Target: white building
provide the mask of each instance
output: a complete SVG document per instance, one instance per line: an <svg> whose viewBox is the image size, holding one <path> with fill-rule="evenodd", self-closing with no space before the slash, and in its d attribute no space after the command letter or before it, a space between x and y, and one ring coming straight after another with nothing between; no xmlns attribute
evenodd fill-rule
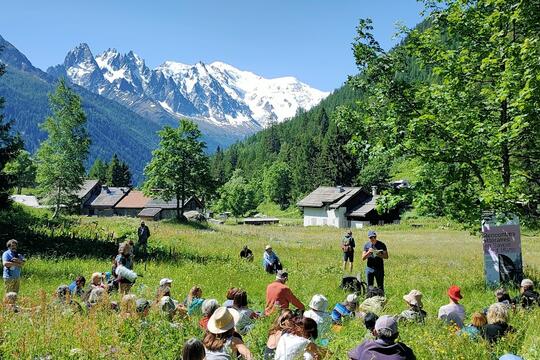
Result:
<svg viewBox="0 0 540 360"><path fill-rule="evenodd" d="M296 204L304 211L304 226L331 226L339 228L361 228L371 225L381 225L387 223L394 223L399 222L399 210L388 214L378 214L376 210L376 202L378 197L375 186L372 190L371 194L364 191L358 187L339 187L319 187L299 202Z"/></svg>

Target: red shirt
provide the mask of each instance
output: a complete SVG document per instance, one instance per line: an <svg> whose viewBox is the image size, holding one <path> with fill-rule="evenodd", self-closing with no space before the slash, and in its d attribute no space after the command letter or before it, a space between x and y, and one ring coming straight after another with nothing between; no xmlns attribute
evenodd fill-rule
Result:
<svg viewBox="0 0 540 360"><path fill-rule="evenodd" d="M207 330L207 326L209 319L209 317L208 317L204 316L206 317L201 318L199 322L199 326L202 328L200 329Z"/></svg>
<svg viewBox="0 0 540 360"><path fill-rule="evenodd" d="M266 300L265 315L269 315L274 311L276 302L279 303L279 307L282 309L288 309L290 302L299 309L304 310L305 308L303 304L296 298L288 286L279 281L275 281L267 286L266 295Z"/></svg>

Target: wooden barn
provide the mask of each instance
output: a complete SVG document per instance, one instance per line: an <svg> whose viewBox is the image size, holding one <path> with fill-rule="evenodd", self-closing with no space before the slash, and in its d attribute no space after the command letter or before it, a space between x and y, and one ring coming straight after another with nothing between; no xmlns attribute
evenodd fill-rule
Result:
<svg viewBox="0 0 540 360"><path fill-rule="evenodd" d="M167 219L176 217L176 198L169 201L162 200L164 199L156 198L158 199L151 199L145 206L137 215L140 218L144 220L156 220ZM196 211L200 212L204 209L204 205L202 203L197 197L193 196L194 197L190 197L186 200L183 208L184 212L191 211Z"/></svg>
<svg viewBox="0 0 540 360"><path fill-rule="evenodd" d="M146 204L152 200L151 198L144 195L142 191L132 190L124 197L114 206L114 214L120 216L137 217L140 212L145 208Z"/></svg>

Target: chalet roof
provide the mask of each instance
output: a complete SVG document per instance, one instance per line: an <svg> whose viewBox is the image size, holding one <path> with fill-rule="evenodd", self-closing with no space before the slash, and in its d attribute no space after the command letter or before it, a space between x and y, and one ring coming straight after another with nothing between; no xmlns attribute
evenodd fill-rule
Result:
<svg viewBox="0 0 540 360"><path fill-rule="evenodd" d="M130 190L130 187L114 187L102 186L101 192L90 204L91 207L112 207L118 203L122 198L127 195Z"/></svg>
<svg viewBox="0 0 540 360"><path fill-rule="evenodd" d="M130 209L144 208L147 203L153 199L149 197L144 196L143 192L141 191L132 190L124 197L113 207L117 208Z"/></svg>
<svg viewBox="0 0 540 360"><path fill-rule="evenodd" d="M297 203L298 206L303 207L316 207L316 208L331 204L331 208L336 208L342 205L362 189L358 187L319 187L312 192L303 199Z"/></svg>
<svg viewBox="0 0 540 360"><path fill-rule="evenodd" d="M144 206L151 208L172 209L176 209L176 198L171 199L170 201L166 201L160 198L155 198L157 199L152 199ZM185 200L184 206L188 204L188 203L197 198L191 197L190 197ZM181 199L180 201L180 207L181 205Z"/></svg>
<svg viewBox="0 0 540 360"><path fill-rule="evenodd" d="M378 196L378 195L372 196L374 195L371 195L361 203L356 206L348 213L345 215L352 217L365 217L367 214L375 209Z"/></svg>
<svg viewBox="0 0 540 360"><path fill-rule="evenodd" d="M76 193L77 198L80 199L84 198L99 182L99 180L85 180L78 191Z"/></svg>
<svg viewBox="0 0 540 360"><path fill-rule="evenodd" d="M137 216L140 217L153 217L157 215L163 209L161 208L155 208L149 207L151 208L145 208L140 211Z"/></svg>

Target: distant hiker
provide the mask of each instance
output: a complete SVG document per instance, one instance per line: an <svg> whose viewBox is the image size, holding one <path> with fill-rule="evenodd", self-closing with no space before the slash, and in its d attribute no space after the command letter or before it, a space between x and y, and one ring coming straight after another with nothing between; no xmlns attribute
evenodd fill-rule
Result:
<svg viewBox="0 0 540 360"><path fill-rule="evenodd" d="M192 338L186 341L182 350L182 355L181 360L204 360L206 355L205 349L203 343L199 340L195 338Z"/></svg>
<svg viewBox="0 0 540 360"><path fill-rule="evenodd" d="M148 227L145 223L144 221L141 221L140 227L139 227L137 232L138 236L138 244L137 242L138 249L143 255L145 257L147 253L148 238L150 237L150 231Z"/></svg>
<svg viewBox="0 0 540 360"><path fill-rule="evenodd" d="M346 271L347 263L349 263L349 272L351 272L352 274L354 258L355 242L350 229L343 238L341 242L341 249L343 253L343 270Z"/></svg>
<svg viewBox="0 0 540 360"><path fill-rule="evenodd" d="M452 312L458 315L463 324L465 317L465 311L464 306L458 303L463 297L458 286L452 285L448 290L447 294L450 299L450 303L446 305L440 307L438 314L438 318L445 320Z"/></svg>
<svg viewBox="0 0 540 360"><path fill-rule="evenodd" d="M12 292L18 293L20 286L21 269L25 262L24 257L17 252L18 243L16 239L11 239L6 243L7 249L2 255L3 271L3 276L5 287L5 294Z"/></svg>
<svg viewBox="0 0 540 360"><path fill-rule="evenodd" d="M525 279L521 281L520 291L520 295L515 298L514 302L519 305L525 309L529 309L536 305L540 305L540 294L534 290L534 282L530 279Z"/></svg>
<svg viewBox="0 0 540 360"><path fill-rule="evenodd" d="M344 302L336 304L331 314L332 320L334 324L341 324L344 318L349 318L354 317L358 306L358 296L355 294L348 294Z"/></svg>
<svg viewBox="0 0 540 360"><path fill-rule="evenodd" d="M495 303L490 306L488 310L487 316L487 320L488 324L484 328L484 337L491 343L497 342L501 337L505 336L508 332L512 332L514 329L508 325L509 317L509 312L507 307L500 303Z"/></svg>
<svg viewBox="0 0 540 360"><path fill-rule="evenodd" d="M270 245L266 245L265 250L263 257L263 265L265 269L265 271L271 274L275 274L277 271L282 270L282 266L278 257L273 251L272 247Z"/></svg>
<svg viewBox="0 0 540 360"><path fill-rule="evenodd" d="M84 288L86 284L86 280L84 276L80 275L78 276L77 276L75 280L71 282L69 286L68 286L71 296L75 296L82 297L84 294Z"/></svg>
<svg viewBox="0 0 540 360"><path fill-rule="evenodd" d="M240 254L240 258L244 259L251 262L252 260L253 262L253 254L252 250L249 249L247 245L245 245L241 251Z"/></svg>
<svg viewBox="0 0 540 360"><path fill-rule="evenodd" d="M288 273L284 270L279 270L276 275L276 280L267 286L266 293L266 298L265 315L269 315L274 312L276 308L284 309L288 309L290 303L302 311L306 308L302 303L293 293L289 287L285 285L288 279Z"/></svg>
<svg viewBox="0 0 540 360"><path fill-rule="evenodd" d="M393 360L412 360L416 359L412 349L400 342L395 342L399 334L397 321L392 316L384 315L377 319L374 332L377 338L376 340L367 340L355 348L348 352L349 359L354 360L376 359Z"/></svg>
<svg viewBox="0 0 540 360"><path fill-rule="evenodd" d="M403 298L409 307L408 309L402 312L399 316L398 320L406 320L416 322L423 323L427 315L427 314L423 309L422 297L423 295L420 291L416 290L411 290L407 295L403 296Z"/></svg>
<svg viewBox="0 0 540 360"><path fill-rule="evenodd" d="M362 261L367 260L366 275L368 286L374 286L374 280L376 280L378 287L384 291L384 264L383 259L388 259L388 253L386 245L377 239L377 233L369 229L368 234L369 241L364 246L363 250Z"/></svg>

